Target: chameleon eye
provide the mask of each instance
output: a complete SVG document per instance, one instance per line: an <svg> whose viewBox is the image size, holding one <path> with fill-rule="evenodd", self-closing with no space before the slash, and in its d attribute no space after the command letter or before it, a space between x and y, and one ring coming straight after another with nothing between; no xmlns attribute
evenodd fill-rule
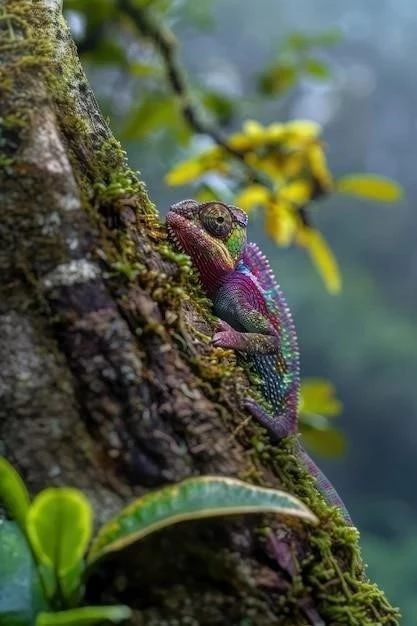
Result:
<svg viewBox="0 0 417 626"><path fill-rule="evenodd" d="M202 224L207 231L212 235L219 238L225 238L230 234L233 224L233 220L229 210L227 207L221 204L212 203L203 207L200 216Z"/></svg>

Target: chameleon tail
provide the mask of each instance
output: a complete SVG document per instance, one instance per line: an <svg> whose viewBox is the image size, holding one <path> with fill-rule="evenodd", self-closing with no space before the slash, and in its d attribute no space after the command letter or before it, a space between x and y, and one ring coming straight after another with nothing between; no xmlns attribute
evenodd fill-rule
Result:
<svg viewBox="0 0 417 626"><path fill-rule="evenodd" d="M349 526L354 526L353 522L346 507L336 490L324 474L314 462L303 448L298 440L296 454L302 459L303 463L308 471L316 480L316 486L328 503L339 508L344 519Z"/></svg>

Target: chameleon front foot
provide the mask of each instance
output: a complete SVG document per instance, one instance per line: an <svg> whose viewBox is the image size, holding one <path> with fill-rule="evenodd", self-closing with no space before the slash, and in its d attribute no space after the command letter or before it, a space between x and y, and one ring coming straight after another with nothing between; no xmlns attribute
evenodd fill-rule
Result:
<svg viewBox="0 0 417 626"><path fill-rule="evenodd" d="M244 407L248 410L254 419L260 424L265 427L272 438L275 439L280 440L296 433L297 431L297 425L295 420L287 416L273 416L269 414L254 400L250 398L247 398L244 403Z"/></svg>

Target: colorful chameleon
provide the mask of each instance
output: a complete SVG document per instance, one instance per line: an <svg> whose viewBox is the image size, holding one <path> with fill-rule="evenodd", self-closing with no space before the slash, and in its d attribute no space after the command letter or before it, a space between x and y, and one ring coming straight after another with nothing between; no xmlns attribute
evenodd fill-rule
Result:
<svg viewBox="0 0 417 626"><path fill-rule="evenodd" d="M211 202L200 204L193 200L185 200L171 206L167 216L167 227L170 237L180 249L188 255L197 269L203 286L213 305L213 312L221 319L219 331L212 338L215 346L236 350L243 360L248 361L260 381L260 390L273 409L272 416L252 398L244 399L244 406L256 420L266 428L271 436L278 440L297 433L300 380L299 352L294 324L286 301L275 279L268 261L256 244L246 242L247 214L239 208L219 202ZM353 525L350 516L333 486L306 453L297 439L297 452L310 472L316 479L317 486L329 503L339 507L347 523Z"/></svg>

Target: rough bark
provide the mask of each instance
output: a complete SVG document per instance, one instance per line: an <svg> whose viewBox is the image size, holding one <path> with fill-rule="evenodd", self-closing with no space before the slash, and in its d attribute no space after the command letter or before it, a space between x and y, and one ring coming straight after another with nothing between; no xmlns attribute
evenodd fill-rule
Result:
<svg viewBox="0 0 417 626"><path fill-rule="evenodd" d="M345 527L338 513L326 506L292 453L292 441L275 447L241 409L238 401L249 382L230 352L212 348L209 308L187 268L170 250L163 227L142 183L126 164L125 155L104 121L81 68L57 0L0 0L0 204L1 208L0 291L0 435L1 451L19 468L33 493L48 485L74 485L87 493L94 505L98 522L106 519L130 499L152 488L196 474L228 475L271 486L282 486L303 498L321 518L315 530L299 522L255 518L181 526L159 535L140 550L109 566L88 592L95 602L108 598L135 606L135 624L275 624L296 626L307 624L397 624L396 614L379 590L366 579L358 551L356 531ZM275 529L276 542L264 542L268 527Z"/></svg>

